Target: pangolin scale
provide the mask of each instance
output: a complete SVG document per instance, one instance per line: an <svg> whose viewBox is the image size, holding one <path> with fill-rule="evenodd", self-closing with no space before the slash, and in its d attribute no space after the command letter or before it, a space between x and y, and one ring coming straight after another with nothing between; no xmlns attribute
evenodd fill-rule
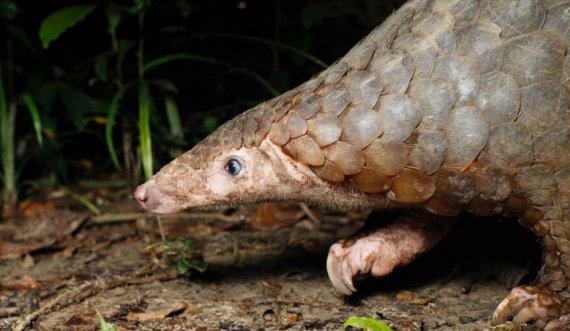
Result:
<svg viewBox="0 0 570 331"><path fill-rule="evenodd" d="M543 330L570 330L570 54L570 0L410 0L332 66L300 86L245 112L226 123L195 147L164 167L149 181L138 188L134 195L145 208L158 213L172 212L191 207L223 206L266 201L295 200L341 208L414 206L441 222L464 211L479 215L499 215L518 218L520 224L531 229L541 241L544 254L543 265L533 285L516 287L499 306L493 318L494 324L510 320L520 323L528 322ZM333 284L342 293L350 294L355 290L351 280L357 275L381 276L433 246L446 233L435 224L422 222L418 214L402 218L399 224L383 229L374 237L337 243L331 250L327 267ZM384 234L397 233L410 242L404 250L394 251ZM389 263L385 252L392 252L396 262ZM357 257L362 250L370 252L365 260Z"/></svg>

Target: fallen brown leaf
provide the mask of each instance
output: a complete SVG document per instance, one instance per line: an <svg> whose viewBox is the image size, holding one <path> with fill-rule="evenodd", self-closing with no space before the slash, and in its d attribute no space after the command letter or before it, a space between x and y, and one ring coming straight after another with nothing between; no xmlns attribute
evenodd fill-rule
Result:
<svg viewBox="0 0 570 331"><path fill-rule="evenodd" d="M169 305L166 307L141 313L136 313L132 312L127 315L127 320L136 321L144 321L161 320L174 313L181 312L187 308L187 303L182 301L176 301L167 304Z"/></svg>
<svg viewBox="0 0 570 331"><path fill-rule="evenodd" d="M429 304L428 303L432 300L427 298L422 297L418 294L410 291L400 291L400 292L396 294L396 297L399 301L410 304L423 305Z"/></svg>
<svg viewBox="0 0 570 331"><path fill-rule="evenodd" d="M35 214L32 216L24 218L18 222L17 226L4 226L0 227L0 238L10 238L7 240L0 240L0 260L16 259L42 248L48 247L64 239L78 228L87 219L88 213L79 213L68 210L51 210L47 207L42 214Z"/></svg>
<svg viewBox="0 0 570 331"><path fill-rule="evenodd" d="M253 228L268 229L275 229L291 225L299 219L300 214L299 210L276 205L269 203L259 205L252 217L251 224Z"/></svg>
<svg viewBox="0 0 570 331"><path fill-rule="evenodd" d="M35 289L39 287L38 283L35 279L30 276L26 274L21 277L15 278L11 278L13 277L8 278L0 279L0 290L26 290Z"/></svg>

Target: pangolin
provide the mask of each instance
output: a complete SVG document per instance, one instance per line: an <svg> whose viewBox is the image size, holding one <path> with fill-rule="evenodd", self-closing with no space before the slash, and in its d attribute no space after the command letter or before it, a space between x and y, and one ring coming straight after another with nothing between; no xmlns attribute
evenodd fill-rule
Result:
<svg viewBox="0 0 570 331"><path fill-rule="evenodd" d="M191 207L225 206L270 201L298 201L338 208L404 208L406 215L374 232L341 241L331 247L326 267L334 287L341 293L350 294L356 291L352 281L365 275L382 276L411 261L419 254L433 246L446 234L451 218L464 211L479 215L498 215L517 218L521 225L530 229L542 243L543 264L534 283L517 287L499 305L491 321L496 324L511 320L518 324L530 323L542 330L570 330L570 55L570 0L410 0L330 67L300 86L244 112L223 125L192 149L166 165L147 182L136 188L135 197L148 210L158 213L170 213Z"/></svg>

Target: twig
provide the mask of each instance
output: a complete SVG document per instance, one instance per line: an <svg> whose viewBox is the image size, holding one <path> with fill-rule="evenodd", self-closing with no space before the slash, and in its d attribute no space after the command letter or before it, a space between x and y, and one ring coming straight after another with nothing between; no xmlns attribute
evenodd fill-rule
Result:
<svg viewBox="0 0 570 331"><path fill-rule="evenodd" d="M175 279L179 274L173 269L169 270L162 270L155 274L145 274L145 272L136 272L123 275L107 277L99 277L94 280L87 281L74 288L65 288L63 292L54 297L44 304L37 310L25 316L19 320L13 329L15 331L23 331L35 320L39 317L64 308L71 305L76 304L88 298L93 296L102 291L128 284L139 284L150 283L158 280L161 281Z"/></svg>
<svg viewBox="0 0 570 331"><path fill-rule="evenodd" d="M305 203L299 203L300 206L303 211L307 216L307 217L315 223L315 225L321 225L322 223L321 221L313 212Z"/></svg>
<svg viewBox="0 0 570 331"><path fill-rule="evenodd" d="M161 218L161 216L156 216L156 220L158 224L159 230L161 237L161 239L163 242L167 240L166 239L162 223Z"/></svg>
<svg viewBox="0 0 570 331"><path fill-rule="evenodd" d="M132 213L107 214L95 215L89 219L89 223L100 224L123 222L130 222L142 218L150 218L157 217L156 214L141 212L136 212ZM235 223L243 220L243 216L230 216L219 213L213 213L198 212L194 213L184 213L164 215L159 216L163 219L177 218L178 219L193 219L216 220L226 222Z"/></svg>

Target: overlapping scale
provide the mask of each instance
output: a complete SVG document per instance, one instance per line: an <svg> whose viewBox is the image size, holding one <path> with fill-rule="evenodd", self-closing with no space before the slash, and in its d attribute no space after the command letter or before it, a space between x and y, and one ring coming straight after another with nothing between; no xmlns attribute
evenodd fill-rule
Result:
<svg viewBox="0 0 570 331"><path fill-rule="evenodd" d="M409 204L415 204L427 201L436 191L436 180L431 176L426 175L418 171L406 169L393 178L392 186L386 195L390 199L397 202Z"/></svg>
<svg viewBox="0 0 570 331"><path fill-rule="evenodd" d="M378 48L376 44L372 41L365 38L361 43L358 44L350 50L345 57L344 60L348 62L351 69L356 70L364 70L368 65L373 55Z"/></svg>
<svg viewBox="0 0 570 331"><path fill-rule="evenodd" d="M479 4L479 0L434 0L433 10L437 11L441 10L445 10L450 12L454 16L456 24L455 23L455 28L458 29L464 26L470 25L476 22L478 18L480 13Z"/></svg>
<svg viewBox="0 0 570 331"><path fill-rule="evenodd" d="M438 46L438 56L448 54L454 51L456 44L456 40L453 32L455 25L455 20L452 14L444 9L439 11L429 12L418 18L413 20L413 25L411 29L412 32L418 32L429 36Z"/></svg>
<svg viewBox="0 0 570 331"><path fill-rule="evenodd" d="M518 0L514 8L512 2L491 0L480 0L480 6L482 9L479 20L486 20L497 24L501 29L501 38L506 39L512 38L522 34L533 32L539 30L543 23L545 18L546 10L541 0Z"/></svg>
<svg viewBox="0 0 570 331"><path fill-rule="evenodd" d="M275 144L281 146L285 144L289 141L290 137L290 131L288 127L284 123L280 122L276 122L271 125L269 136L270 140Z"/></svg>
<svg viewBox="0 0 570 331"><path fill-rule="evenodd" d="M319 99L315 93L304 93L297 95L292 104L291 113L295 113L302 117L302 118L307 119L313 116L321 107Z"/></svg>
<svg viewBox="0 0 570 331"><path fill-rule="evenodd" d="M520 90L514 79L510 75L500 72L495 71L482 75L478 93L475 103L476 106L483 111L490 125L493 126L514 120L518 113L521 101Z"/></svg>
<svg viewBox="0 0 570 331"><path fill-rule="evenodd" d="M439 57L436 64L432 77L436 78L440 78L451 83L455 91L456 106L470 105L476 97L480 78L480 73L479 68L475 61L471 58L453 54L448 56Z"/></svg>
<svg viewBox="0 0 570 331"><path fill-rule="evenodd" d="M570 113L568 110L570 107L570 94L568 90L558 82L550 82L533 84L521 89L521 107L517 122L523 124L535 135L541 132L544 132L551 128L553 124L560 126L570 126Z"/></svg>
<svg viewBox="0 0 570 331"><path fill-rule="evenodd" d="M349 69L349 65L345 62L344 61L340 61L332 65L323 72L322 77L324 79L324 83L327 84L332 84L337 83L340 79L346 75Z"/></svg>
<svg viewBox="0 0 570 331"><path fill-rule="evenodd" d="M406 95L398 94L389 94L381 97L379 113L383 122L384 132L382 139L387 140L403 141L409 137L412 132L418 125L422 119L423 114L423 110L420 103Z"/></svg>
<svg viewBox="0 0 570 331"><path fill-rule="evenodd" d="M408 148L404 143L397 141L385 141L380 139L376 139L368 146L364 150L364 155L366 162L366 167L370 168L371 170L379 172L388 176L392 176L400 172L409 162L409 152Z"/></svg>
<svg viewBox="0 0 570 331"><path fill-rule="evenodd" d="M349 91L344 85L339 83L339 84L328 85L321 89L318 93L321 99L323 111L337 116L346 108L351 101L351 97Z"/></svg>
<svg viewBox="0 0 570 331"><path fill-rule="evenodd" d="M388 191L392 185L392 180L386 175L372 169L365 167L356 175L350 177L350 185L354 188L362 192L367 193L379 193Z"/></svg>
<svg viewBox="0 0 570 331"><path fill-rule="evenodd" d="M297 113L291 113L288 118L287 122L287 126L290 132L290 136L291 138L295 138L299 137L303 135L307 132L308 127L306 121L302 116Z"/></svg>
<svg viewBox="0 0 570 331"><path fill-rule="evenodd" d="M339 140L341 136L342 132L341 124L337 116L330 114L322 113L307 121L308 125L308 132L321 147L329 145Z"/></svg>
<svg viewBox="0 0 570 331"><path fill-rule="evenodd" d="M535 158L538 162L542 162L551 166L556 171L566 167L566 168L570 167L570 153L568 153L568 146L570 146L570 128L566 127L556 127L545 131L535 137L533 141L534 147Z"/></svg>
<svg viewBox="0 0 570 331"><path fill-rule="evenodd" d="M566 49L565 41L560 34L552 30L545 30L539 32L523 35L513 39L505 44L505 50L504 61L501 70L513 76L519 86L524 87L531 84L550 80L559 81L561 74L561 69Z"/></svg>
<svg viewBox="0 0 570 331"><path fill-rule="evenodd" d="M316 167L311 167L314 173L322 179L327 181L339 183L344 181L345 177L344 173L342 169L339 165L335 163L325 159L324 165Z"/></svg>
<svg viewBox="0 0 570 331"><path fill-rule="evenodd" d="M257 123L256 119L250 116L247 116L244 122L242 131L243 143L245 147L250 147L254 145L255 139L255 133L257 129Z"/></svg>
<svg viewBox="0 0 570 331"><path fill-rule="evenodd" d="M318 145L312 138L307 135L304 135L297 138L291 140L284 146L284 150L293 158L305 164L314 166L318 166L323 165L324 161L325 161L323 152Z"/></svg>
<svg viewBox="0 0 570 331"><path fill-rule="evenodd" d="M362 151L351 144L340 141L324 148L323 150L327 160L331 161L338 165L342 171L344 175L353 175L358 173L361 171L364 164L364 157Z"/></svg>
<svg viewBox="0 0 570 331"><path fill-rule="evenodd" d="M413 76L416 78L429 76L433 70L438 52L438 46L434 41L419 32L413 32L415 33L410 33L396 39L391 48L397 50L402 50L412 56L415 68Z"/></svg>
<svg viewBox="0 0 570 331"><path fill-rule="evenodd" d="M490 131L488 142L482 153L481 158L486 164L490 164L510 172L515 168L525 164L531 163L534 155L530 132L523 125L516 123L505 123L494 127Z"/></svg>
<svg viewBox="0 0 570 331"><path fill-rule="evenodd" d="M430 198L422 205L425 210L436 215L448 217L455 216L461 212L461 208L459 204L453 201L444 195L439 193L436 191L431 198Z"/></svg>
<svg viewBox="0 0 570 331"><path fill-rule="evenodd" d="M426 174L432 174L439 170L439 169L442 164L446 154L447 148L447 141L443 133L438 131L418 130L417 134L417 138L410 152L410 165L416 168Z"/></svg>
<svg viewBox="0 0 570 331"><path fill-rule="evenodd" d="M502 62L503 58L504 49L501 47L503 43L499 36L501 32L500 28L495 24L487 22L481 22L462 28L456 32L457 46L455 54L462 55L475 59L479 67L481 73L485 73L499 68Z"/></svg>
<svg viewBox="0 0 570 331"><path fill-rule="evenodd" d="M344 81L350 92L351 96L351 103L355 105L362 105L366 107L371 108L375 105L382 91L382 86L375 71L367 71L359 70L357 71L352 71L347 74Z"/></svg>
<svg viewBox="0 0 570 331"><path fill-rule="evenodd" d="M348 110L341 120L342 124L342 140L348 142L359 149L361 149L368 145L375 139L383 133L383 127L380 115L377 111L366 108L353 107Z"/></svg>
<svg viewBox="0 0 570 331"><path fill-rule="evenodd" d="M408 53L403 50L393 49L384 52L373 58L369 69L376 72L382 83L385 93L404 93L407 89L411 79L414 73L415 69L412 57Z"/></svg>
<svg viewBox="0 0 570 331"><path fill-rule="evenodd" d="M435 78L422 78L416 79L411 83L409 93L411 97L422 105L423 115L422 120L419 128L433 130L441 130L446 122L450 111L455 101L455 92L451 85L446 80Z"/></svg>
<svg viewBox="0 0 570 331"><path fill-rule="evenodd" d="M453 109L451 113L445 130L448 140L447 156L444 164L449 167L461 169L467 168L477 156L486 144L488 140L489 132L489 126L481 111L475 107L467 106Z"/></svg>

